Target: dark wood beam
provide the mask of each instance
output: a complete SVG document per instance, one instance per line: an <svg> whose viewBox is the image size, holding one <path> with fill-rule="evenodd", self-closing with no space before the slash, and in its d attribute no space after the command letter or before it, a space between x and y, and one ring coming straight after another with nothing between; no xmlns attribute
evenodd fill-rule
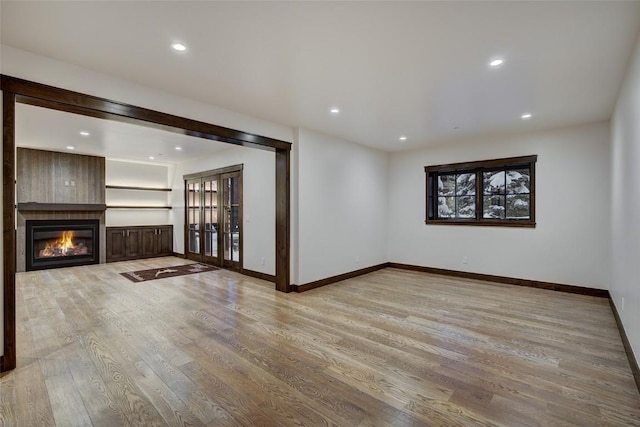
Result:
<svg viewBox="0 0 640 427"><path fill-rule="evenodd" d="M199 121L106 99L29 81L5 75L0 75L2 90L18 94L18 101L26 104L94 117L136 124L143 122L148 126L171 132L238 145L271 150L278 149L290 149L290 143Z"/></svg>
<svg viewBox="0 0 640 427"><path fill-rule="evenodd" d="M290 277L290 174L290 150L278 149L276 152L276 256L276 290L284 292L291 292Z"/></svg>
<svg viewBox="0 0 640 427"><path fill-rule="evenodd" d="M4 338L3 356L0 360L0 372L16 368L16 352L15 283L16 261L15 207L15 94L9 91L3 90L3 216L3 277L4 285L3 294L4 302L3 306Z"/></svg>

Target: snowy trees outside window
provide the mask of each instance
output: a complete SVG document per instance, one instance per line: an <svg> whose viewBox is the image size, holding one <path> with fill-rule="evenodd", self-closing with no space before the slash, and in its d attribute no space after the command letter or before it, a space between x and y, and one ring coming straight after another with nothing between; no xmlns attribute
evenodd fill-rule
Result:
<svg viewBox="0 0 640 427"><path fill-rule="evenodd" d="M425 167L427 182L427 223L524 226L531 227L535 226L534 214L535 210L534 201L535 163L538 156L523 157Z"/></svg>

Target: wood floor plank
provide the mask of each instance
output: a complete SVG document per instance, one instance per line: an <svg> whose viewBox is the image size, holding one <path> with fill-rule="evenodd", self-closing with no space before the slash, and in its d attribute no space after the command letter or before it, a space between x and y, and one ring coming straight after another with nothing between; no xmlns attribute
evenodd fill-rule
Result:
<svg viewBox="0 0 640 427"><path fill-rule="evenodd" d="M605 426L640 426L640 400L609 303L599 298L393 269L386 269L300 294L278 294L271 283L222 270L138 283L130 282L119 273L191 263L184 259L169 257L17 274L16 280L18 369L0 376L0 425L110 425L377 426Z"/></svg>

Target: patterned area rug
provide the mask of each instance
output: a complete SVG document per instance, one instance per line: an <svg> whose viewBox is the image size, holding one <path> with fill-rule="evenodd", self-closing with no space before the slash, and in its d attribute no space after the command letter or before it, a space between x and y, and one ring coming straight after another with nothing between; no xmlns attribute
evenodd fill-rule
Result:
<svg viewBox="0 0 640 427"><path fill-rule="evenodd" d="M173 277L198 273L216 270L219 268L204 264L194 263L196 264L191 264L145 270L120 273L123 276L136 283L151 280Z"/></svg>

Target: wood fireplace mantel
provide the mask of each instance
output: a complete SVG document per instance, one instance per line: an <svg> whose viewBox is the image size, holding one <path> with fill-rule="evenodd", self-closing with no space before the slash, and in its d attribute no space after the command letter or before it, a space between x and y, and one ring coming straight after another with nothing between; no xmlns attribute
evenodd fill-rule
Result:
<svg viewBox="0 0 640 427"><path fill-rule="evenodd" d="M17 206L18 211L24 212L28 211L33 212L69 212L73 211L94 212L102 212L106 210L106 204L91 204L69 203L46 203L29 202L25 203L18 203Z"/></svg>

